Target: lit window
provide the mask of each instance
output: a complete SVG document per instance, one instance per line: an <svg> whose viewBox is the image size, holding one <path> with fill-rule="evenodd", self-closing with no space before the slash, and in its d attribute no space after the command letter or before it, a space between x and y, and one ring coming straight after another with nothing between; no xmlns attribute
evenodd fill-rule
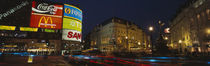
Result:
<svg viewBox="0 0 210 66"><path fill-rule="evenodd" d="M189 19L193 22L194 22L194 19L193 18Z"/></svg>
<svg viewBox="0 0 210 66"><path fill-rule="evenodd" d="M197 19L200 19L200 14L198 14L197 17Z"/></svg>
<svg viewBox="0 0 210 66"><path fill-rule="evenodd" d="M210 9L207 9L206 12L208 16L210 13Z"/></svg>
<svg viewBox="0 0 210 66"><path fill-rule="evenodd" d="M200 14L203 16L206 14L203 12Z"/></svg>
<svg viewBox="0 0 210 66"><path fill-rule="evenodd" d="M210 9L207 9L206 11L207 17L208 15L208 20L210 20Z"/></svg>

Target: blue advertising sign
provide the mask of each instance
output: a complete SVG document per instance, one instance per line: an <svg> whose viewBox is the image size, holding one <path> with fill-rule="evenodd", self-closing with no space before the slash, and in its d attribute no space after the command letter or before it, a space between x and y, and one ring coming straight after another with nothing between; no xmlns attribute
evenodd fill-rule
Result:
<svg viewBox="0 0 210 66"><path fill-rule="evenodd" d="M70 5L64 4L64 17L75 19L81 21L82 21L82 11L77 7Z"/></svg>

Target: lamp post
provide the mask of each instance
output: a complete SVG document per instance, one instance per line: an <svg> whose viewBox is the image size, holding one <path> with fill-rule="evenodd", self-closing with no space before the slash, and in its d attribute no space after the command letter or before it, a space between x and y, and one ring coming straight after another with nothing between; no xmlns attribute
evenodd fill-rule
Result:
<svg viewBox="0 0 210 66"><path fill-rule="evenodd" d="M158 21L159 27L160 37L162 37L162 32L161 27L165 25L166 24L160 21Z"/></svg>
<svg viewBox="0 0 210 66"><path fill-rule="evenodd" d="M150 40L151 46L152 54L153 56L153 48L152 37L152 33L154 30L153 26L151 26L149 28L150 36Z"/></svg>
<svg viewBox="0 0 210 66"><path fill-rule="evenodd" d="M180 40L177 42L181 45L179 45L180 50L180 54L182 52L182 48L181 43L182 45L182 40Z"/></svg>
<svg viewBox="0 0 210 66"><path fill-rule="evenodd" d="M126 43L128 51L130 52L130 50L129 47L130 49L128 41L128 36L126 36L125 39L126 39Z"/></svg>

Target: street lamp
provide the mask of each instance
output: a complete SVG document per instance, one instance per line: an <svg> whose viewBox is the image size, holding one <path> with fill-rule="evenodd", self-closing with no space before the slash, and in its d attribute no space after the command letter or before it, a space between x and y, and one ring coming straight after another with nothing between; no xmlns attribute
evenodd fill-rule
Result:
<svg viewBox="0 0 210 66"><path fill-rule="evenodd" d="M210 28L209 28L206 30L207 34L210 34Z"/></svg>
<svg viewBox="0 0 210 66"><path fill-rule="evenodd" d="M159 29L160 37L162 37L162 32L161 27L165 25L165 23L163 23L163 22L159 20L158 22L159 26Z"/></svg>
<svg viewBox="0 0 210 66"><path fill-rule="evenodd" d="M152 37L152 33L154 30L154 29L151 25L149 28L150 36L150 40L152 52L152 56L153 54L153 48Z"/></svg>
<svg viewBox="0 0 210 66"><path fill-rule="evenodd" d="M140 41L139 43L138 41L138 45L141 45Z"/></svg>
<svg viewBox="0 0 210 66"><path fill-rule="evenodd" d="M163 38L166 40L168 40L168 37Z"/></svg>
<svg viewBox="0 0 210 66"><path fill-rule="evenodd" d="M179 43L182 43L182 40L179 40Z"/></svg>
<svg viewBox="0 0 210 66"><path fill-rule="evenodd" d="M127 35L125 38L128 39Z"/></svg>
<svg viewBox="0 0 210 66"><path fill-rule="evenodd" d="M151 32L155 29L151 26L149 28L150 33Z"/></svg>
<svg viewBox="0 0 210 66"><path fill-rule="evenodd" d="M178 42L180 45L179 44L180 52L181 54L182 49L181 45L182 41L183 40L179 40Z"/></svg>

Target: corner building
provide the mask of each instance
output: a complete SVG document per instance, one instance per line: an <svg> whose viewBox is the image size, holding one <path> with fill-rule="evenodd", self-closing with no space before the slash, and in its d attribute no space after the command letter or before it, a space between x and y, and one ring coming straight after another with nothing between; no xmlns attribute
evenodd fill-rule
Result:
<svg viewBox="0 0 210 66"><path fill-rule="evenodd" d="M177 52L184 54L188 52L192 53L193 52L200 52L205 53L210 52L210 31L210 1L208 0L192 0L188 2L187 1L186 7L180 11L177 15L172 21L170 27L171 30L169 31L171 32L170 39L170 44L167 46L169 46L173 49L175 49L179 51Z"/></svg>
<svg viewBox="0 0 210 66"><path fill-rule="evenodd" d="M89 33L91 48L97 48L101 51L106 53L117 52L149 52L150 47L149 44L150 41L147 34L140 28L135 24L131 22L120 18L114 17L113 17L98 25Z"/></svg>

